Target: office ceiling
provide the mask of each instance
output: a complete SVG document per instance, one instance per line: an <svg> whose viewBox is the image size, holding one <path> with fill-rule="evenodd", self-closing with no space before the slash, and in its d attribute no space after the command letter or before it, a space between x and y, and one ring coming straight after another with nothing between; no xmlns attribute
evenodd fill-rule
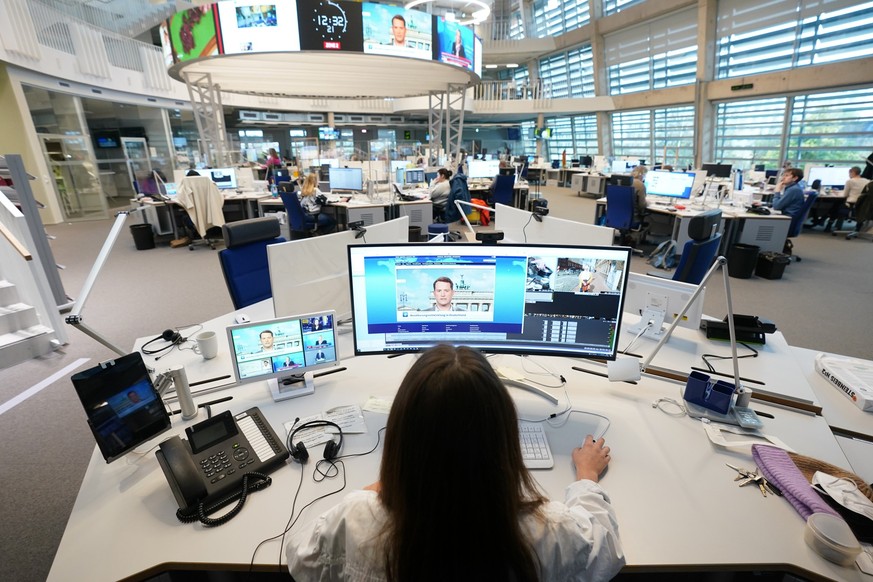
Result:
<svg viewBox="0 0 873 582"><path fill-rule="evenodd" d="M357 99L398 98L425 95L432 91L445 93L448 84L468 84L478 79L473 73L456 66L424 60L355 53L304 52L293 53L270 53L227 55L177 65L170 69L170 75L183 82L183 74L196 83L200 76L210 73L212 83L225 92L272 96L288 96L308 98L353 98Z"/></svg>

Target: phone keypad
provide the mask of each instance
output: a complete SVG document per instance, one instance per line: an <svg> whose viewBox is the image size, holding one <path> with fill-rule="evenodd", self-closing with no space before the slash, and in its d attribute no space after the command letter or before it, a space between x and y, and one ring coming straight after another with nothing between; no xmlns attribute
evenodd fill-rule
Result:
<svg viewBox="0 0 873 582"><path fill-rule="evenodd" d="M232 464L226 452L220 451L208 457L200 460L200 466L206 477L215 477L210 481L214 483L224 478L228 474L233 474Z"/></svg>

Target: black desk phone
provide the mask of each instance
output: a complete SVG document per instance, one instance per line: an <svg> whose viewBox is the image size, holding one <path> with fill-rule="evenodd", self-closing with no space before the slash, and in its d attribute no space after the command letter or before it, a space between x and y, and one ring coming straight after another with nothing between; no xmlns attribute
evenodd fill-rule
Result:
<svg viewBox="0 0 873 582"><path fill-rule="evenodd" d="M215 526L227 522L240 511L248 494L270 485L271 480L266 474L280 467L289 456L289 452L256 406L234 416L228 411L186 428L187 440L175 436L160 444L155 454L179 506L176 517L183 522L201 521L206 526ZM218 518L208 518L209 514L235 501L237 505L229 512Z"/></svg>

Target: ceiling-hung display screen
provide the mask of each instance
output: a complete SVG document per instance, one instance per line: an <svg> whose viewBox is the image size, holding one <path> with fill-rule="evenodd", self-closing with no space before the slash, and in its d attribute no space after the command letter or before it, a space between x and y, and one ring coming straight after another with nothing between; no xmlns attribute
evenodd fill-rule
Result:
<svg viewBox="0 0 873 582"><path fill-rule="evenodd" d="M276 0L271 3L256 3L251 0L232 0L217 3L220 26L220 35L221 53L226 54L234 54L254 52L300 51L297 10L296 3Z"/></svg>
<svg viewBox="0 0 873 582"><path fill-rule="evenodd" d="M173 14L167 22L166 31L162 30L162 43L169 43L174 61L181 62L220 54L214 4L206 4Z"/></svg>
<svg viewBox="0 0 873 582"><path fill-rule="evenodd" d="M474 67L474 34L472 30L455 22L449 21L442 17L435 17L437 41L433 59L442 62L461 67L472 71Z"/></svg>
<svg viewBox="0 0 873 582"><path fill-rule="evenodd" d="M343 0L297 0L300 46L301 50L351 51L363 52L363 41L362 4Z"/></svg>
<svg viewBox="0 0 873 582"><path fill-rule="evenodd" d="M405 10L401 7L366 2L362 4L363 14L363 22L364 52L370 54L391 55L431 60L433 52L433 17L429 14L414 10Z"/></svg>

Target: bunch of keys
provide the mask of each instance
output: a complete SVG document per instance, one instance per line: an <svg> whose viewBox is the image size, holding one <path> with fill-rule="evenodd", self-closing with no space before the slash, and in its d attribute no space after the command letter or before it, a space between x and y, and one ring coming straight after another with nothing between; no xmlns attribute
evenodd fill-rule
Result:
<svg viewBox="0 0 873 582"><path fill-rule="evenodd" d="M756 484L764 497L766 497L768 492L773 495L781 496L781 492L774 486L768 482L764 476L760 474L759 470L756 466L755 471L751 471L726 463L728 467L736 471L738 474L734 481L739 481L738 486L742 487L750 483Z"/></svg>

